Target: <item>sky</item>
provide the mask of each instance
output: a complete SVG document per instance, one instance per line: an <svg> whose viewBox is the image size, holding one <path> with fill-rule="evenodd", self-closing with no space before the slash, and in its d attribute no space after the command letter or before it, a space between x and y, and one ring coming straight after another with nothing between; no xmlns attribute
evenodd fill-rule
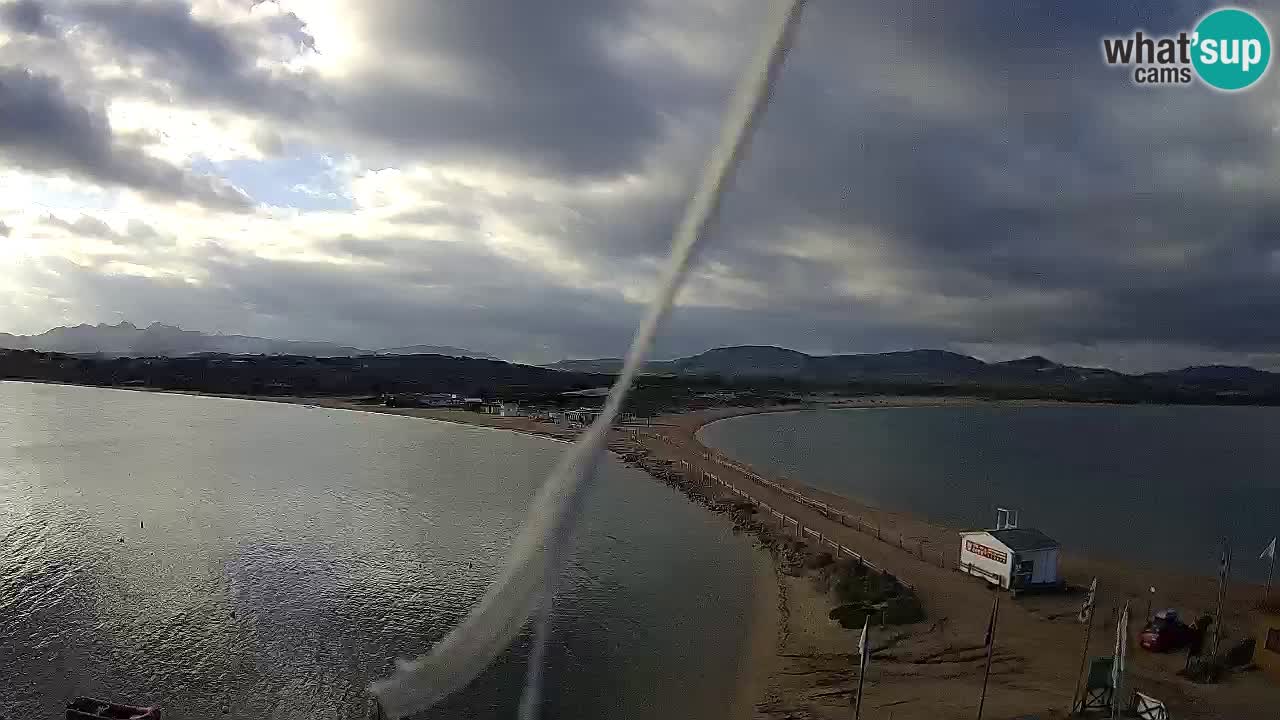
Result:
<svg viewBox="0 0 1280 720"><path fill-rule="evenodd" d="M59 325L129 321L375 348L422 343L465 347L524 362L621 355L650 297L673 230L717 132L721 112L763 25L765 4L756 0L0 0L0 331L31 334ZM1187 30L1214 5L1198 2L975 0L811 0L775 96L654 355L667 358L734 344L772 344L820 354L940 347L996 361L1036 353L1065 362L1137 371L1221 362L1280 369L1280 101L1275 70L1245 92L1222 93L1201 85L1144 88L1102 61L1101 37ZM1280 3L1238 3L1280 28Z"/></svg>

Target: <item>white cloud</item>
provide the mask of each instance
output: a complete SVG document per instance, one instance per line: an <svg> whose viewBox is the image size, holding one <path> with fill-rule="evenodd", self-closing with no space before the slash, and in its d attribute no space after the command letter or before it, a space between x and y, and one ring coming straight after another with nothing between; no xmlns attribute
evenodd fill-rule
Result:
<svg viewBox="0 0 1280 720"><path fill-rule="evenodd" d="M0 308L15 325L134 317L355 342L438 342L516 354L524 343L551 354L617 354L652 282L741 62L754 40L761 10L732 0L567 0L549 4L328 0L198 0L192 4L47 0L48 32L4 31L0 63L54 79L63 141L38 122L0 137L0 149L24 164L3 169ZM1272 85L1231 99L1183 88L1143 94L1097 64L1096 36L1113 22L1063 1L1043 11L911 1L905 4L815 2L717 230L681 301L668 341L677 353L738 340L847 351L911 346L1046 348L1071 356L1140 364L1189 355L1179 347L1266 359L1280 338L1261 318L1280 310L1275 274L1280 210L1270 179L1280 167ZM110 235L74 229L85 214L108 224ZM72 226L56 232L39 224L50 213ZM262 195L248 208L230 184ZM207 160L228 177L206 177Z"/></svg>

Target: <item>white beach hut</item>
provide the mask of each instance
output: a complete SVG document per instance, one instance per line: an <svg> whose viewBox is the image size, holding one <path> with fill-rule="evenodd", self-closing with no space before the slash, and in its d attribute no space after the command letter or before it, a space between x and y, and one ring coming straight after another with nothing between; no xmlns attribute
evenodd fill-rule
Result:
<svg viewBox="0 0 1280 720"><path fill-rule="evenodd" d="M1010 521L1007 511L999 515L996 529L960 533L960 566L962 570L1002 588L1017 591L1059 587L1063 584L1059 574L1060 556L1060 544L1040 530L1016 527L1016 520Z"/></svg>

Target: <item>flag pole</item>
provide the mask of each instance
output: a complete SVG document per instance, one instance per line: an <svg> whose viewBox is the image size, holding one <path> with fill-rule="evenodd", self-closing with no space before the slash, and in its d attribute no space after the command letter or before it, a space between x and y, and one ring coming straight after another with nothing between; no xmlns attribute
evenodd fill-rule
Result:
<svg viewBox="0 0 1280 720"><path fill-rule="evenodd" d="M1272 542L1268 549L1270 556L1269 572L1264 590L1263 602L1265 605L1268 601L1274 575L1276 560L1276 541L1274 537Z"/></svg>
<svg viewBox="0 0 1280 720"><path fill-rule="evenodd" d="M866 672L866 665L864 662L860 668L855 708L855 720L859 720L863 696L864 683Z"/></svg>
<svg viewBox="0 0 1280 720"><path fill-rule="evenodd" d="M868 665L870 640L868 634L870 612L864 619L864 626L859 644L859 678L855 706L855 720L859 720L863 696L863 691L865 678Z"/></svg>
<svg viewBox="0 0 1280 720"><path fill-rule="evenodd" d="M997 589L994 601L987 639L987 655L981 696L977 717L978 720L982 719L991 667L1000 599L1000 593Z"/></svg>
<svg viewBox="0 0 1280 720"><path fill-rule="evenodd" d="M1129 620L1129 602L1126 602L1117 623L1117 632L1112 671L1112 685L1111 710L1110 717L1114 720L1119 717L1121 702L1121 689L1123 685L1124 668L1127 651Z"/></svg>
<svg viewBox="0 0 1280 720"><path fill-rule="evenodd" d="M1276 561L1274 551L1271 557L1268 576L1264 591L1264 595L1263 602L1266 603L1269 599L1269 595L1274 575Z"/></svg>
<svg viewBox="0 0 1280 720"><path fill-rule="evenodd" d="M1218 653L1221 628L1223 623L1223 611L1227 589L1227 583L1230 571L1231 557L1229 540L1224 537L1223 542L1223 552L1219 575L1219 590L1217 600L1217 606L1210 647L1210 658L1216 658Z"/></svg>
<svg viewBox="0 0 1280 720"><path fill-rule="evenodd" d="M1071 702L1071 713L1075 713L1077 698L1079 697L1084 674L1087 664L1088 653L1094 616L1094 606L1096 602L1096 595L1097 579L1095 578L1091 587L1090 595L1087 601L1088 605L1085 636L1082 650L1080 670L1077 675L1075 690Z"/></svg>

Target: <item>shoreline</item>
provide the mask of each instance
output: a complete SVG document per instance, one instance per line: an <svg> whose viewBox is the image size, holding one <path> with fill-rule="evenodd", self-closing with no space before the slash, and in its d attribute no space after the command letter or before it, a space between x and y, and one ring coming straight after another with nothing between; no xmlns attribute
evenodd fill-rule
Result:
<svg viewBox="0 0 1280 720"><path fill-rule="evenodd" d="M918 402L896 402L892 404L834 404L821 407L789 407L757 411L753 408L732 409L707 418L688 431L688 438L700 450L729 459L755 472L760 472L748 463L703 442L699 434L702 429L722 421L751 415L791 413L830 410L910 409L924 407L977 407L994 405L1020 407L1087 406L1101 406L1096 403L1080 403L1053 401L973 401L931 402L924 398ZM864 511L870 511L890 520L934 528L953 534L973 530L977 528L957 525L929 517L920 512L898 507L886 507L864 497L828 491L806 483L803 479L774 477L774 479L808 497L827 501L831 506L848 505ZM1173 579L1179 584L1187 582L1217 582L1217 575L1193 572L1170 565L1161 565L1153 561L1141 567L1134 561L1115 561L1083 553L1063 552L1062 564L1104 565L1130 572L1139 571ZM1230 582L1229 591L1262 591L1263 584L1236 578ZM687 423L675 423L682 431L688 427ZM680 417L689 413L672 416Z"/></svg>
<svg viewBox="0 0 1280 720"><path fill-rule="evenodd" d="M728 717L738 720L751 720L756 717L756 706L777 665L779 625L779 598L782 587L772 555L756 543L749 547L752 569L746 590L750 594L748 618L742 654L737 658L734 689L730 696L720 700L729 704ZM353 398L291 396L258 396L138 387L122 388L7 378L0 381L176 395L232 400L269 402L315 408L396 416L447 423L478 429L501 430L568 444L580 433L562 428L550 428L527 417L506 418L453 409L395 408L359 403ZM653 473L624 461L614 448L605 448L620 464L638 469L654 481L661 482ZM615 430L609 445L614 445L620 437ZM732 526L732 520L725 517L726 524Z"/></svg>
<svg viewBox="0 0 1280 720"><path fill-rule="evenodd" d="M779 639L783 632L779 599L782 588L774 559L768 550L757 545L751 548L753 567L751 583L751 614L746 641L746 651L739 659L736 672L737 685L728 716L737 720L751 720L756 717L756 707L764 698L765 693L778 667Z"/></svg>
<svg viewBox="0 0 1280 720"><path fill-rule="evenodd" d="M930 522L914 513L878 508L851 498L817 490L796 479L771 478L774 482L874 526L881 539L835 522L824 514L752 479L750 466L730 458L740 469L704 459L703 454L728 457L701 443L697 431L711 422L762 411L758 408L729 408L663 417L663 438L648 445L658 455L692 463L695 474L706 467L753 497L832 537L919 588L929 625L895 633L886 677L869 676L868 686L894 697L889 702L897 719L964 716L973 710L956 703L981 679L981 665L956 649L980 647L991 600L982 582L957 572L945 554L956 546L957 529ZM1130 669L1127 685L1163 699L1177 718L1271 717L1275 689L1257 673L1235 672L1218 685L1198 685L1178 676L1185 654L1156 655L1136 647L1148 585L1160 587L1159 606L1176 606L1192 617L1213 606L1217 579L1063 553L1062 574L1074 588L1086 587L1092 577L1099 577L1098 617L1089 650L1093 656L1107 655L1115 634L1115 607L1126 601L1132 602ZM991 680L993 694L986 703L998 715L1039 711L1042 717L1065 717L1079 665L1082 629L1074 620L1082 593L1015 597L1001 613L1000 641ZM839 666L837 659L856 652L857 635L803 609L808 584L794 577L783 580L797 607L791 611L796 634L810 636L787 653L791 667L780 675L784 681L790 673L813 674L815 667ZM841 717L849 708L830 700L833 685L850 680L832 670L808 683L783 682L784 693L800 699L774 704L774 716L801 711L812 717ZM1260 594L1260 585L1232 581L1225 615L1224 651L1252 629L1248 610ZM829 407L910 407L970 404L958 399L884 398ZM940 674L922 670L923 665L949 663L948 671ZM764 411L782 412L817 408L776 407ZM812 693L818 685L826 688L823 698Z"/></svg>
<svg viewBox="0 0 1280 720"><path fill-rule="evenodd" d="M971 717L982 665L971 650L982 641L991 595L978 581L910 551L916 541L944 548L954 544L955 530L908 513L887 510L809 487L800 481L773 479L796 491L857 517L872 519L892 543L836 524L813 509L758 483L734 468L715 465L716 472L744 490L846 544L869 560L917 586L926 612L926 622L890 631L888 640L873 640L875 659L867 682L869 715L892 712L895 718ZM732 718L847 717L855 673L849 670L849 657L856 657L857 632L845 630L825 616L831 602L806 579L782 573L775 558L757 544L751 588L754 598L745 654L738 659L738 691L731 700ZM987 703L994 717L1037 711L1045 718L1065 717L1078 664L1082 631L1073 619L1081 594L1014 598L1001 613L1000 635ZM1234 673L1219 685L1197 685L1175 675L1184 655L1153 655L1137 648L1135 628L1131 628L1131 669L1126 685L1162 698L1178 718L1272 718L1276 690L1256 673ZM1216 591L1213 578L1181 575L1063 553L1062 574L1074 587L1087 585L1091 576L1099 577L1100 600L1090 651L1093 656L1108 655L1116 624L1109 608L1127 599L1141 612L1148 583L1161 588L1160 605L1196 610L1209 606ZM689 461L696 470L707 464L697 430L712 422L742 415L827 409L994 405L1055 405L1059 402L906 397L861 399L836 403L727 408L675 413L643 429L636 445L657 462ZM568 442L578 433L527 418L503 418L462 411L365 405L346 398L259 397L145 389L154 392L265 401L413 417L531 434ZM1247 619L1241 603L1257 586L1232 582L1230 593L1238 602L1226 612L1227 648ZM613 432L611 446L626 440L629 429Z"/></svg>

